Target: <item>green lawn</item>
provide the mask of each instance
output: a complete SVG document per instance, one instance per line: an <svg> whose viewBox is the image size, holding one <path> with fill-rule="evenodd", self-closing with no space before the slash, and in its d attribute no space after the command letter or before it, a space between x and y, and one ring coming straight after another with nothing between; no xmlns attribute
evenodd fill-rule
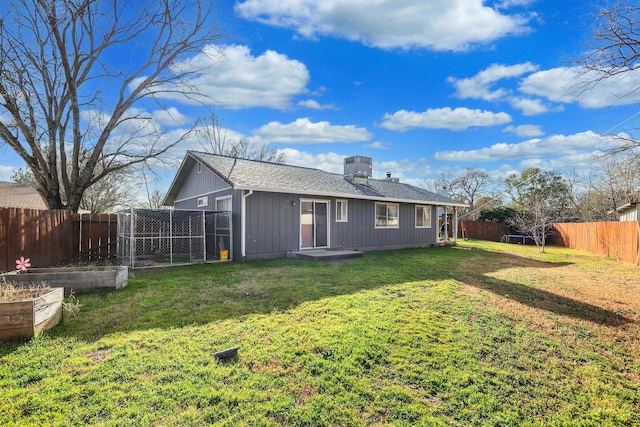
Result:
<svg viewBox="0 0 640 427"><path fill-rule="evenodd" d="M640 317L640 268L570 250L552 248L540 255L535 247L469 241L454 247L366 253L363 258L332 263L288 260L212 264L158 271L134 271L125 290L79 295L81 312L44 336L25 343L0 344L0 425L327 425L556 425L597 426L640 425L640 352L638 324ZM237 360L217 362L211 353L233 346L240 346Z"/></svg>

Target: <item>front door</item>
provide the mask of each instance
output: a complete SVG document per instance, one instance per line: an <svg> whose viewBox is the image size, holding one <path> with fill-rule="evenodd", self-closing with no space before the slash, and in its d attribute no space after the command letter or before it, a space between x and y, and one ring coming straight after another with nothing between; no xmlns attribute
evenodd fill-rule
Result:
<svg viewBox="0 0 640 427"><path fill-rule="evenodd" d="M301 249L305 249L324 248L328 247L328 231L329 201L301 201L300 207L301 211Z"/></svg>

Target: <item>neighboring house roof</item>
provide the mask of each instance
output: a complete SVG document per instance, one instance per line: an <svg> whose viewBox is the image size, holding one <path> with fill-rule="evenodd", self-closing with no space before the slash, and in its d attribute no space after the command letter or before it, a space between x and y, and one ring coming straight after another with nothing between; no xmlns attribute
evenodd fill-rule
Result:
<svg viewBox="0 0 640 427"><path fill-rule="evenodd" d="M188 152L166 196L165 204L173 204L189 172L197 160L226 180L234 189L297 194L305 194L323 196L390 201L394 202L425 203L453 206L466 206L447 197L407 184L384 180L368 179L366 184L359 184L346 180L342 174L330 173L317 169L236 158L192 151Z"/></svg>
<svg viewBox="0 0 640 427"><path fill-rule="evenodd" d="M639 202L634 201L630 202L616 208L616 209L606 212L610 215L617 212L619 214L623 213L630 210L634 210Z"/></svg>
<svg viewBox="0 0 640 427"><path fill-rule="evenodd" d="M35 189L27 185L0 181L0 207L22 208L46 210L47 206Z"/></svg>

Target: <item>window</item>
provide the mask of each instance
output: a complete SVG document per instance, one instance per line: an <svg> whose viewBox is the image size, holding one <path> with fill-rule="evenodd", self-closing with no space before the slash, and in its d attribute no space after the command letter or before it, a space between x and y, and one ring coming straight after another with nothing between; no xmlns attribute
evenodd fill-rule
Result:
<svg viewBox="0 0 640 427"><path fill-rule="evenodd" d="M431 228L431 206L426 206L416 205L415 210L416 215L415 226L417 228Z"/></svg>
<svg viewBox="0 0 640 427"><path fill-rule="evenodd" d="M337 200L336 203L336 222L347 222L348 220L348 204L346 200Z"/></svg>
<svg viewBox="0 0 640 427"><path fill-rule="evenodd" d="M217 198L215 207L216 211L226 211L224 212L218 212L216 215L216 227L219 229L230 229L230 221L229 216L231 215L232 205L232 196L224 196L226 197Z"/></svg>
<svg viewBox="0 0 640 427"><path fill-rule="evenodd" d="M206 195L205 197L201 197L197 199L197 207L204 207L208 206L208 198Z"/></svg>
<svg viewBox="0 0 640 427"><path fill-rule="evenodd" d="M376 217L375 228L399 228L399 204L383 203L375 203L375 213Z"/></svg>
<svg viewBox="0 0 640 427"><path fill-rule="evenodd" d="M203 167L202 168L202 163L198 162L197 165L197 171L198 173L202 173Z"/></svg>

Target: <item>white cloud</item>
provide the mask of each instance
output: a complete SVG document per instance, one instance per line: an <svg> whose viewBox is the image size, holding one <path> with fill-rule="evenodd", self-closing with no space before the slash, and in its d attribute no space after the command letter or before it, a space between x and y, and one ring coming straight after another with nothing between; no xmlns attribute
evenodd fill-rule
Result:
<svg viewBox="0 0 640 427"><path fill-rule="evenodd" d="M488 111L476 109L470 109L463 107L453 109L449 107L435 109L429 109L424 112L417 112L402 110L396 112L392 114L386 113L384 116L385 121L380 125L384 128L397 131L405 131L416 128L441 129L446 129L454 131L461 131L466 130L470 127L491 126L499 125L511 122L511 116L503 112L496 113Z"/></svg>
<svg viewBox="0 0 640 427"><path fill-rule="evenodd" d="M7 181L7 182L11 181L11 177L15 171L15 170L19 168L15 166L10 166L0 165L0 181Z"/></svg>
<svg viewBox="0 0 640 427"><path fill-rule="evenodd" d="M390 149L390 144L379 141L376 141L370 144L366 144L365 147L371 148L375 149L386 150Z"/></svg>
<svg viewBox="0 0 640 427"><path fill-rule="evenodd" d="M404 159L397 161L378 161L373 157L373 176L377 179L381 179L385 177L387 172L391 172L393 177L398 178L403 182L421 186L424 177L432 172L425 158L411 159ZM318 169L331 173L342 174L344 170L344 158L358 153L350 153L346 155L333 152L314 154L290 148L278 150L284 155L284 162L287 164Z"/></svg>
<svg viewBox="0 0 640 427"><path fill-rule="evenodd" d="M548 106L546 105L539 99L516 97L510 97L509 101L512 107L521 111L522 111L523 115L528 116L538 115L553 110ZM561 106L560 108L553 108L554 111L562 110Z"/></svg>
<svg viewBox="0 0 640 427"><path fill-rule="evenodd" d="M308 99L309 100L305 100L299 101L297 105L303 107L311 109L320 110L332 110L336 108L334 104L321 104L317 101L316 100Z"/></svg>
<svg viewBox="0 0 640 427"><path fill-rule="evenodd" d="M345 143L366 141L371 140L372 134L365 129L354 125L332 125L329 121L312 122L307 118L300 118L293 122L288 124L273 121L253 131L253 134L269 142L276 142L296 144L330 143L341 142Z"/></svg>
<svg viewBox="0 0 640 427"><path fill-rule="evenodd" d="M326 172L342 174L344 169L344 158L349 156L337 154L332 152L328 153L314 154L290 148L286 148L278 151L284 155L284 163L299 166L324 170Z"/></svg>
<svg viewBox="0 0 640 427"><path fill-rule="evenodd" d="M159 125L170 126L181 126L186 124L189 122L189 118L178 111L178 109L174 107L170 107L165 110L157 110L152 113L152 117Z"/></svg>
<svg viewBox="0 0 640 427"><path fill-rule="evenodd" d="M541 126L537 125L522 125L518 126L509 126L504 129L503 132L513 133L520 137L535 137L544 135L544 131L542 130Z"/></svg>
<svg viewBox="0 0 640 427"><path fill-rule="evenodd" d="M498 143L491 146L475 150L440 151L435 154L434 159L444 161L485 162L503 161L534 158L544 156L559 157L592 151L599 151L605 149L613 144L613 139L590 131L570 135L553 135L543 139L535 138L517 144Z"/></svg>
<svg viewBox="0 0 640 427"><path fill-rule="evenodd" d="M307 92L306 86L309 80L309 71L303 63L271 50L266 51L258 56L253 56L247 46L232 45L218 47L208 46L198 55L174 65L175 70L194 72L198 75L189 81L190 89L200 95L192 95L190 99L176 93L172 99L186 103L202 102L211 105L221 103L225 108L238 109L257 107L265 107L277 109L286 109L291 107L293 97Z"/></svg>
<svg viewBox="0 0 640 427"><path fill-rule="evenodd" d="M520 90L524 93L544 97L554 102L563 103L570 103L577 102L582 108L599 108L637 103L640 97L636 90L640 85L640 70L635 70L625 74L603 80L596 84L590 84L599 79L599 75L594 72L586 72L582 69L577 67L559 67L534 73L526 77L520 85Z"/></svg>
<svg viewBox="0 0 640 427"><path fill-rule="evenodd" d="M477 45L488 44L506 36L528 32L528 18L521 15L508 15L486 5L483 0L459 0L437 1L411 0L381 0L373 2L369 0L247 0L236 4L235 10L244 18L279 27L292 28L304 37L312 38L323 35L339 37L381 48L424 48L440 51L457 51L466 50Z"/></svg>
<svg viewBox="0 0 640 427"><path fill-rule="evenodd" d="M455 87L456 91L455 96L462 99L479 99L491 101L503 98L509 93L504 87L496 90L491 90L492 85L502 79L518 77L536 71L539 67L529 62L525 63L511 65L493 64L484 70L469 78L458 79L454 77L450 77L446 80Z"/></svg>

